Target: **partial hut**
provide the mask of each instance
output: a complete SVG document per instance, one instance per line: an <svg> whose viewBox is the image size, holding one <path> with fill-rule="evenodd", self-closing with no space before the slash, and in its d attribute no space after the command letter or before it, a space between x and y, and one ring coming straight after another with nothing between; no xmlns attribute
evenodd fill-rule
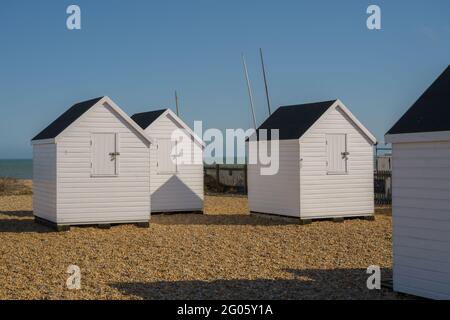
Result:
<svg viewBox="0 0 450 320"><path fill-rule="evenodd" d="M203 186L203 142L176 114L169 109L163 109L154 111L139 113L131 117L155 143L151 148L151 164L150 169L152 212L182 212L203 211L203 201L204 197Z"/></svg>
<svg viewBox="0 0 450 320"><path fill-rule="evenodd" d="M374 162L373 149L376 139L356 118L340 100L322 102L280 107L258 128L259 142L250 139L249 152L256 152L256 143L261 144L261 129L279 129L279 160L279 169L274 175L264 175L261 169L265 167L259 160L257 164L248 163L248 188L249 208L251 212L286 216L298 218L303 222L313 219L364 216L374 216ZM270 133L267 139L271 140Z"/></svg>
<svg viewBox="0 0 450 320"><path fill-rule="evenodd" d="M393 238L393 282L395 291L436 299L450 299L450 65L413 105L407 111L387 133L385 137L387 143L392 143L392 174L393 188L392 192Z"/></svg>
<svg viewBox="0 0 450 320"><path fill-rule="evenodd" d="M33 153L33 211L37 221L47 223L60 228L71 225L93 224L136 223L149 224L151 208L149 193L150 187L150 147L151 141L140 127L132 120L108 97L100 97L75 104L32 139Z"/></svg>

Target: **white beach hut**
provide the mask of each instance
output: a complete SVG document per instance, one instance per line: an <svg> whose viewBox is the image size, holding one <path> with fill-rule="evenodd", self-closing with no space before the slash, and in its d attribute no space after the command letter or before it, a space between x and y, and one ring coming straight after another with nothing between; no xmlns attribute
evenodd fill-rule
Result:
<svg viewBox="0 0 450 320"><path fill-rule="evenodd" d="M373 146L376 142L375 138L351 113L340 100L330 101L282 107L278 108L258 129L279 129L279 171L273 175L262 175L260 170L263 166L260 162L248 165L248 188L249 208L251 212L299 218L302 224L314 219L329 218L341 219L345 217L364 216L372 217L374 213L374 183L373 177L374 163ZM250 141L250 152L256 152L255 141Z"/></svg>
<svg viewBox="0 0 450 320"><path fill-rule="evenodd" d="M386 142L392 143L392 175L393 187L392 191L393 239L393 283L395 291L412 294L428 298L443 299L450 299L450 65L387 133L385 137Z"/></svg>
<svg viewBox="0 0 450 320"><path fill-rule="evenodd" d="M198 212L203 211L204 188L203 183L203 149L204 145L201 139L173 112L169 109L162 109L153 111L134 114L132 118L154 142L151 148L151 162L150 169L152 212Z"/></svg>
<svg viewBox="0 0 450 320"><path fill-rule="evenodd" d="M106 225L117 223L138 223L144 226L148 225L151 210L149 193L150 187L150 147L151 141L140 127L130 118L108 97L102 97L75 104L36 136L32 139L33 153L33 208L36 221L49 224L60 229L65 229L70 225L93 224Z"/></svg>

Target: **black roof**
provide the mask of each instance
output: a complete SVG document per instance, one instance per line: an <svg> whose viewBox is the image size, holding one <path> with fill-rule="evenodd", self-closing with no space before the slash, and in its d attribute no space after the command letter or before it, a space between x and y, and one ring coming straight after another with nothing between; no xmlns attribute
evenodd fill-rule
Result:
<svg viewBox="0 0 450 320"><path fill-rule="evenodd" d="M276 111L269 116L258 129L279 129L279 140L298 139L320 118L320 116L326 112L336 100L304 104L279 107ZM271 140L270 131L268 131L268 139ZM259 137L259 130L258 135Z"/></svg>
<svg viewBox="0 0 450 320"><path fill-rule="evenodd" d="M97 98L81 102L75 104L54 121L37 135L31 141L55 138L82 115L104 97L99 97Z"/></svg>
<svg viewBox="0 0 450 320"><path fill-rule="evenodd" d="M388 134L414 133L419 132L450 131L450 65L408 110L395 124L387 133Z"/></svg>
<svg viewBox="0 0 450 320"><path fill-rule="evenodd" d="M134 114L131 118L133 120L144 130L151 124L163 113L168 109L162 109L158 110Z"/></svg>

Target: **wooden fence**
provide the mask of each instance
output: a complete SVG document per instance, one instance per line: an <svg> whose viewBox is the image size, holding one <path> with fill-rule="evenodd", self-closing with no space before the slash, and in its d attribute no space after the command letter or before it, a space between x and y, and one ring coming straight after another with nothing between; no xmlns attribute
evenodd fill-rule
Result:
<svg viewBox="0 0 450 320"><path fill-rule="evenodd" d="M205 191L213 193L228 193L247 194L247 165L204 165L205 185Z"/></svg>
<svg viewBox="0 0 450 320"><path fill-rule="evenodd" d="M374 171L374 196L376 205L392 205L392 175L391 171Z"/></svg>
<svg viewBox="0 0 450 320"><path fill-rule="evenodd" d="M214 193L247 194L247 165L219 165L204 165L205 185L205 189L206 193ZM376 170L374 173L374 199L376 205L390 205L392 202L392 177L390 171L380 171Z"/></svg>

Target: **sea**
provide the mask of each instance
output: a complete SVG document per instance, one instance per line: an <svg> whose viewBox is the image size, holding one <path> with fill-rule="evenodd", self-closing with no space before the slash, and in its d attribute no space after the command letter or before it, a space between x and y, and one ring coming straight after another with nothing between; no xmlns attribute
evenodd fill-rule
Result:
<svg viewBox="0 0 450 320"><path fill-rule="evenodd" d="M0 178L3 177L13 178L20 179L32 179L32 159L0 159Z"/></svg>
<svg viewBox="0 0 450 320"><path fill-rule="evenodd" d="M4 177L20 179L32 179L32 159L0 159L0 178ZM239 159L233 158L235 159L225 159L223 163L230 164L238 164L245 163L245 158ZM211 163L210 161L205 163Z"/></svg>

